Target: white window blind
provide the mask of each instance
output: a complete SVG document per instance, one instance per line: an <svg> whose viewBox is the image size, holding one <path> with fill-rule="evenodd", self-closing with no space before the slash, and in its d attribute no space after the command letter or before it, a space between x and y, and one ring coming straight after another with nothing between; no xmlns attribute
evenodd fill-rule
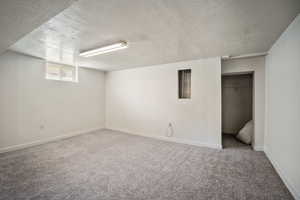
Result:
<svg viewBox="0 0 300 200"><path fill-rule="evenodd" d="M49 62L47 62L46 65L46 79L55 80L65 81L76 82L78 81L78 68L75 66L68 65L55 63Z"/></svg>

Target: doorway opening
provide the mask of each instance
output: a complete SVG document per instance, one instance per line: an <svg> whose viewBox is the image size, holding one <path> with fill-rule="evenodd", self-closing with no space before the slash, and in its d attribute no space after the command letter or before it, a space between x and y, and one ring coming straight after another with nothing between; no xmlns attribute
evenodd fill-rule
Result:
<svg viewBox="0 0 300 200"><path fill-rule="evenodd" d="M251 148L251 144L254 136L253 113L253 73L249 73L245 74L236 74L222 75L222 142L223 148Z"/></svg>

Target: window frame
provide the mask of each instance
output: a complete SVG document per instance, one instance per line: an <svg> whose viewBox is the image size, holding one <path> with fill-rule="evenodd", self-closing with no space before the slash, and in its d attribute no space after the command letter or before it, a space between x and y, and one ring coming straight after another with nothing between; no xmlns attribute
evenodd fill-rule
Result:
<svg viewBox="0 0 300 200"><path fill-rule="evenodd" d="M78 66L76 65L71 65L58 63L56 62L46 61L45 66L45 79L48 80L56 81L69 82L78 83ZM64 68L64 67L68 67L73 68L73 73L76 73L72 76L72 80L67 80L62 77L62 72ZM50 77L48 71L49 65L54 65L58 67L59 69L59 73L58 78L54 78Z"/></svg>

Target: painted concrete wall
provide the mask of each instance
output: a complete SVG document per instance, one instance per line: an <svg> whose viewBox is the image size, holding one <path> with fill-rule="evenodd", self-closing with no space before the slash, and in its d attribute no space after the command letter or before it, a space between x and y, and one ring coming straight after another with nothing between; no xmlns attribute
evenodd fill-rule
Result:
<svg viewBox="0 0 300 200"><path fill-rule="evenodd" d="M45 80L44 67L45 61L11 52L8 52L0 56L0 151L10 147L14 147L39 141L43 141L64 135L104 127L104 92L105 88L104 73L99 71L87 69L79 69L79 83Z"/></svg>
<svg viewBox="0 0 300 200"><path fill-rule="evenodd" d="M221 148L221 65L219 57L209 59L175 63L118 71L108 72L106 78L106 127L108 128L151 137L157 137L164 138L168 130L168 124L171 122L174 134L171 140L182 141L189 143ZM183 100L178 99L178 82L177 70L187 68L192 68L191 82L191 99Z"/></svg>
<svg viewBox="0 0 300 200"><path fill-rule="evenodd" d="M300 15L299 15L272 47L266 59L266 81L267 85L266 96L266 126L265 151L275 167L291 191L297 199L300 199L300 114L300 33Z"/></svg>
<svg viewBox="0 0 300 200"><path fill-rule="evenodd" d="M231 134L236 135L244 126L248 121L252 120L252 116L253 108L252 103L253 99L252 94L253 90L252 85L252 77L251 73L246 75L231 75L222 77L222 133Z"/></svg>
<svg viewBox="0 0 300 200"><path fill-rule="evenodd" d="M240 59L232 60L222 61L222 74L232 74L237 73L254 72L254 101L253 121L254 119L254 141L253 145L255 150L263 150L264 144L264 137L265 103L265 57L257 57L255 58Z"/></svg>

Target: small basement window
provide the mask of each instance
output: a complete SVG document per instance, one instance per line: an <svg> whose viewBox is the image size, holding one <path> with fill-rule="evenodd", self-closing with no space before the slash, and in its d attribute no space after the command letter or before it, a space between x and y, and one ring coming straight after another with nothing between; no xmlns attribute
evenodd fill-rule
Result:
<svg viewBox="0 0 300 200"><path fill-rule="evenodd" d="M178 70L178 98L181 99L190 99L191 97L191 69L185 69L183 70Z"/></svg>
<svg viewBox="0 0 300 200"><path fill-rule="evenodd" d="M46 65L46 79L53 80L66 81L73 82L77 82L78 80L78 68L75 66L68 65L55 63L49 62L47 62Z"/></svg>

